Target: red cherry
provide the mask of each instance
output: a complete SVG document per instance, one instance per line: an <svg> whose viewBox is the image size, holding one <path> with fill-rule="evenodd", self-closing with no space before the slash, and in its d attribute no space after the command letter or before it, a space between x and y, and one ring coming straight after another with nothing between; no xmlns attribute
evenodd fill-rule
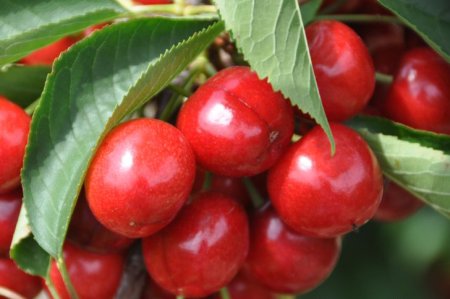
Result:
<svg viewBox="0 0 450 299"><path fill-rule="evenodd" d="M89 205L95 217L110 230L131 238L145 237L159 230L170 222L183 205L188 197L192 187L195 175L195 157L188 143L180 131L171 125L156 119L138 119L121 124L111 131L98 150L88 171L86 182L86 194Z"/></svg>
<svg viewBox="0 0 450 299"><path fill-rule="evenodd" d="M324 108L327 116L330 121L343 121L352 117L361 112L368 102L374 90L375 82L375 72L372 60L368 51L361 39L351 28L341 22L327 20L329 21L319 21L307 26L306 31L311 57L319 91L322 99Z"/></svg>
<svg viewBox="0 0 450 299"><path fill-rule="evenodd" d="M243 264L248 252L249 241L247 216L241 205L234 200L219 193L204 193L195 198L192 203L186 206L172 223L162 231L143 240L143 255L147 269L152 278L161 286L174 294L190 297L201 297L214 293L230 282Z"/></svg>
<svg viewBox="0 0 450 299"><path fill-rule="evenodd" d="M0 258L0 288L4 288L28 299L34 298L38 294L42 288L41 281L39 277L29 275L17 267L15 263L11 260L7 258ZM5 299L7 298L0 295L0 299Z"/></svg>
<svg viewBox="0 0 450 299"><path fill-rule="evenodd" d="M191 144L200 165L206 169L216 174L234 177L255 175L262 172L272 166L281 155L289 144L293 131L293 112L289 102L279 93L275 93L266 80L261 80L247 67L232 67L219 72L198 89L188 100L179 113L177 125L184 134Z"/></svg>
<svg viewBox="0 0 450 299"><path fill-rule="evenodd" d="M383 186L382 175L377 160L364 140L355 131L340 124L330 123L331 129L336 145L336 151L333 157L330 153L330 145L324 131L318 126L302 137L302 139L294 144L276 166L269 171L268 184L269 194L274 206L285 223L298 232L307 235L318 237L335 237L346 233L366 223L375 213L381 200Z"/></svg>
<svg viewBox="0 0 450 299"><path fill-rule="evenodd" d="M71 281L80 299L96 299L100 298L104 299L113 298L119 285L123 270L124 259L120 254L99 254L86 251L67 243L64 246L64 258ZM71 299L55 262L53 261L50 268L50 277L54 285L57 292L62 299Z"/></svg>
<svg viewBox="0 0 450 299"><path fill-rule="evenodd" d="M407 125L417 129L432 131L437 133L450 134L450 84L450 65L431 49L427 48L419 48L408 51L404 56L400 64L400 67L395 77L385 104L386 115L393 120Z"/></svg>
<svg viewBox="0 0 450 299"><path fill-rule="evenodd" d="M23 165L23 160L25 151L25 147L27 142L31 119L22 108L11 102L0 95L0 194L10 192L20 185L20 171Z"/></svg>
<svg viewBox="0 0 450 299"><path fill-rule="evenodd" d="M106 228L98 222L92 213L84 196L84 192L82 192L79 198L73 215L72 216L67 238L81 247L93 252L106 253L119 252L128 248L134 240L115 233Z"/></svg>
<svg viewBox="0 0 450 299"><path fill-rule="evenodd" d="M17 190L12 192L5 194L0 195L0 256L9 257L9 251L18 218L22 202L22 194L21 190Z"/></svg>
<svg viewBox="0 0 450 299"><path fill-rule="evenodd" d="M385 178L384 190L382 200L378 209L374 217L374 219L381 221L397 221L405 218L416 212L420 208L424 205L420 200L395 183Z"/></svg>
<svg viewBox="0 0 450 299"><path fill-rule="evenodd" d="M71 46L79 40L72 37L65 37L51 44L44 47L33 52L27 56L21 59L21 63L28 65L52 65L54 60L63 52L67 50Z"/></svg>
<svg viewBox="0 0 450 299"><path fill-rule="evenodd" d="M241 271L233 280L227 287L230 295L231 299L276 299L277 296L248 276L248 275ZM222 299L221 294L216 294L212 299Z"/></svg>
<svg viewBox="0 0 450 299"><path fill-rule="evenodd" d="M173 3L172 0L133 0L137 3L145 5L154 5L167 4L171 4Z"/></svg>
<svg viewBox="0 0 450 299"><path fill-rule="evenodd" d="M304 293L316 287L328 277L334 268L340 252L340 238L335 238L327 239L306 237L293 231L284 224L280 218L270 206L267 206L255 215L251 224L251 235L250 250L246 265L247 269L254 278L273 292L295 294Z"/></svg>

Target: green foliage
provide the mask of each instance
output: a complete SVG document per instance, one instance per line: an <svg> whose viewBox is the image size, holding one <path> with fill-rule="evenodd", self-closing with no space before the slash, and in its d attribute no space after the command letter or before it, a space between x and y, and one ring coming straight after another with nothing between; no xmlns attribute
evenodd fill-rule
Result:
<svg viewBox="0 0 450 299"><path fill-rule="evenodd" d="M43 90L46 78L50 71L50 67L44 66L30 66L10 65L0 70L0 94L6 97L24 108L31 104L34 100L38 99Z"/></svg>
<svg viewBox="0 0 450 299"><path fill-rule="evenodd" d="M139 107L163 88L212 42L223 29L223 25L219 23L213 24L207 21L158 19L139 19L110 26L75 45L55 62L53 71L48 77L40 103L33 117L31 130L22 177L24 192L24 201L33 235L40 246L54 257L60 256L66 232L86 170L96 148L106 133L124 117Z"/></svg>
<svg viewBox="0 0 450 299"><path fill-rule="evenodd" d="M334 150L334 141L323 109L314 74L310 57L301 14L296 0L275 1L271 0L216 0L217 5L228 30L230 30L239 48L250 65L262 78L267 77L275 90L279 90L304 112L309 114L325 129Z"/></svg>
<svg viewBox="0 0 450 299"><path fill-rule="evenodd" d="M420 198L435 209L450 218L450 136L436 134L423 131L414 130L403 125L379 118L369 117L357 117L349 122L366 140L376 155L385 175L402 186L410 192Z"/></svg>
<svg viewBox="0 0 450 299"><path fill-rule="evenodd" d="M430 0L426 1L420 0L378 0L380 3L393 12L410 27L418 33L438 52L449 62L450 62L450 6L450 1L446 0Z"/></svg>
<svg viewBox="0 0 450 299"><path fill-rule="evenodd" d="M317 14L321 6L323 1L321 0L311 0L301 5L301 14L303 22L306 25L312 21Z"/></svg>
<svg viewBox="0 0 450 299"><path fill-rule="evenodd" d="M0 0L0 65L15 61L25 56L34 50L49 44L59 39L64 36L78 32L89 26L114 19L124 12L122 7L112 0L31 0Z"/></svg>
<svg viewBox="0 0 450 299"><path fill-rule="evenodd" d="M13 240L10 255L23 270L33 275L38 275L46 278L50 265L50 255L39 246L30 233L30 229L28 223L26 209L22 206L20 213Z"/></svg>

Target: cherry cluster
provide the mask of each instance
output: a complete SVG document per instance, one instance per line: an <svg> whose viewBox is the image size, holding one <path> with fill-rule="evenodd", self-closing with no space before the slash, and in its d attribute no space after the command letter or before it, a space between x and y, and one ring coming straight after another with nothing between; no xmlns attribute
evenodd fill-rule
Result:
<svg viewBox="0 0 450 299"><path fill-rule="evenodd" d="M373 218L384 221L398 220L412 214L422 203L393 182L383 178L378 162L370 148L357 133L342 123L360 113L368 113L386 117L414 128L450 135L450 66L431 49L413 42L412 50L405 42L404 33L388 26L352 28L340 22L328 20L311 23L306 29L317 84L336 144L336 152L331 156L329 140L323 130L297 109L265 80L261 80L248 66L234 66L223 69L198 88L183 104L174 124L157 119L141 118L121 123L106 136L93 158L70 225L64 255L68 273L80 298L112 298L116 292L124 269L124 252L141 238L142 254L151 281L141 298L170 298L174 295L191 297L220 296L215 293L227 285L232 298L275 298L275 294L296 294L308 292L326 279L334 269L340 253L342 236L357 229ZM27 298L33 298L42 288L41 280L23 272L7 257L22 201L20 175L31 119L24 110L4 97L0 98L0 286ZM65 38L22 59L23 64L51 64L57 55L77 40ZM60 298L70 298L59 269L53 261L49 275ZM395 75L392 84L376 85L375 71ZM295 133L303 134L299 140L292 142Z"/></svg>

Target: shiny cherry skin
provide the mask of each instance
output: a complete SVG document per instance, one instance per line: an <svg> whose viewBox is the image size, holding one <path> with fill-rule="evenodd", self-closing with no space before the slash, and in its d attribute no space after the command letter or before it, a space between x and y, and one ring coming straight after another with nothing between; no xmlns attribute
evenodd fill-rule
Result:
<svg viewBox="0 0 450 299"><path fill-rule="evenodd" d="M189 144L180 131L170 124L154 119L137 119L122 124L113 129L104 140L97 152L88 171L85 184L88 203L94 215L106 228L130 238L138 238L148 236L159 230L168 224L182 207L189 195L195 178L195 157Z"/></svg>
<svg viewBox="0 0 450 299"><path fill-rule="evenodd" d="M319 238L307 237L295 232L285 225L275 211L270 205L267 205L252 218L250 235L251 237L249 254L246 265L247 271L260 283L273 292L279 293L294 294L304 293L316 287L328 277L334 268L340 253L341 244L340 237L334 238Z"/></svg>
<svg viewBox="0 0 450 299"><path fill-rule="evenodd" d="M204 169L219 175L235 177L256 175L271 167L279 158L290 143L294 125L292 108L289 102L279 93L274 92L270 84L265 80L260 80L256 74L247 67L235 66L221 71L211 78L194 93L183 106L178 116L177 127L181 130L193 147L198 162Z"/></svg>
<svg viewBox="0 0 450 299"><path fill-rule="evenodd" d="M209 192L200 194L188 205L184 208L173 222L160 232L143 240L143 254L146 267L150 275L160 286L174 294L190 297L200 297L209 295L219 290L231 281L243 264L248 252L249 240L248 221L247 216L241 205L234 200L222 194Z"/></svg>
<svg viewBox="0 0 450 299"><path fill-rule="evenodd" d="M238 274L227 287L231 299L275 299L278 297L272 293L266 288L257 282L242 271L238 273ZM222 296L220 294L216 294L212 299L222 299Z"/></svg>
<svg viewBox="0 0 450 299"><path fill-rule="evenodd" d="M40 278L35 276L30 275L22 271L11 259L5 258L0 258L0 288L4 288L17 294L25 298L30 299L34 298L38 294L42 288L42 286ZM6 298L0 295L0 299L6 299Z"/></svg>
<svg viewBox="0 0 450 299"><path fill-rule="evenodd" d="M84 195L83 191L79 198L74 212L72 216L67 238L72 242L77 244L77 245L90 251L101 253L107 253L120 252L130 247L134 240L123 236L109 230L96 220L89 207Z"/></svg>
<svg viewBox="0 0 450 299"><path fill-rule="evenodd" d="M156 5L167 4L171 4L174 2L171 0L135 0L133 1L139 4L148 5Z"/></svg>
<svg viewBox="0 0 450 299"><path fill-rule="evenodd" d="M0 256L7 257L9 256L9 251L18 218L22 202L22 193L20 189L11 192L6 194L0 194Z"/></svg>
<svg viewBox="0 0 450 299"><path fill-rule="evenodd" d="M296 231L309 236L329 238L345 234L362 225L372 218L380 204L383 188L383 180L381 171L375 156L364 140L353 130L340 124L331 123L330 127L335 140L336 150L334 157L330 153L330 145L324 131L318 126L305 135L291 147L282 159L269 171L268 186L270 198L275 208L284 222Z"/></svg>
<svg viewBox="0 0 450 299"><path fill-rule="evenodd" d="M52 65L54 60L63 52L65 51L79 40L73 37L65 37L57 41L33 52L27 56L21 59L21 63L28 65Z"/></svg>
<svg viewBox="0 0 450 299"><path fill-rule="evenodd" d="M12 191L20 185L20 172L23 165L23 161L27 142L31 119L22 108L13 103L4 97L0 96L0 194Z"/></svg>
<svg viewBox="0 0 450 299"><path fill-rule="evenodd" d="M375 72L373 62L367 49L360 37L349 26L337 21L327 20L314 22L306 27L306 34L309 46L312 63L323 105L327 116L330 121L344 121L358 114L365 107L373 93L375 84Z"/></svg>
<svg viewBox="0 0 450 299"><path fill-rule="evenodd" d="M124 259L122 255L118 254L100 254L87 251L73 245L66 243L63 250L64 259L72 283L80 299L113 298L118 288L122 274L124 265ZM53 261L50 268L50 278L54 284L55 288L61 299L71 299L55 262Z"/></svg>
<svg viewBox="0 0 450 299"><path fill-rule="evenodd" d="M398 221L406 218L414 213L423 206L423 203L417 198L408 192L397 184L385 178L384 185L384 190L382 200L380 205L374 217L375 220L386 222L394 221Z"/></svg>
<svg viewBox="0 0 450 299"><path fill-rule="evenodd" d="M393 120L417 129L426 130L444 134L450 134L450 84L450 65L431 49L427 48L418 48L409 51L404 55L397 73L395 77L385 104L385 111L387 116Z"/></svg>

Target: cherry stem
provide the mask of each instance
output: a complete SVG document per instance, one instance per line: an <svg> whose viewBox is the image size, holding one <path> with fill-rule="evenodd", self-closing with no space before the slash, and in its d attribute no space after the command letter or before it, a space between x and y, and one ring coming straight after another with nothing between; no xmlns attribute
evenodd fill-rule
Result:
<svg viewBox="0 0 450 299"><path fill-rule="evenodd" d="M245 177L244 179L243 177L243 182L249 194L252 201L253 206L257 209L263 205L264 203L264 201L260 194L254 186L252 181L249 178Z"/></svg>
<svg viewBox="0 0 450 299"><path fill-rule="evenodd" d="M48 276L45 280L45 282L50 293L53 299L60 299L60 297L56 290L54 285L52 281Z"/></svg>
<svg viewBox="0 0 450 299"><path fill-rule="evenodd" d="M184 9L183 14L187 16L193 15L204 14L217 14L217 8L213 5L187 5Z"/></svg>
<svg viewBox="0 0 450 299"><path fill-rule="evenodd" d="M393 76L391 75L377 72L376 71L375 76L376 81L385 84L391 84L393 81Z"/></svg>
<svg viewBox="0 0 450 299"><path fill-rule="evenodd" d="M25 112L29 115L32 115L34 112L40 101L40 98L39 98L33 102L28 106L25 108Z"/></svg>
<svg viewBox="0 0 450 299"><path fill-rule="evenodd" d="M205 178L204 182L202 186L202 191L206 191L210 189L212 182L212 173L208 171L209 172L205 172Z"/></svg>
<svg viewBox="0 0 450 299"><path fill-rule="evenodd" d="M277 295L276 298L279 299L295 299L295 295L289 295L279 294L281 295Z"/></svg>
<svg viewBox="0 0 450 299"><path fill-rule="evenodd" d="M161 120L168 121L174 112L182 103L185 96L181 96L177 93L174 93L170 99L166 106L162 112L160 118ZM184 83L182 88L183 90L190 89L192 86L196 78L201 72L201 70L197 69L193 71L192 71Z"/></svg>
<svg viewBox="0 0 450 299"><path fill-rule="evenodd" d="M231 299L231 297L227 288L226 287L222 287L224 288L220 289L220 294L222 299Z"/></svg>
<svg viewBox="0 0 450 299"><path fill-rule="evenodd" d="M187 16L203 14L212 14L217 17L217 8L213 5L188 5L185 0L175 0L173 4L139 5L135 4L130 0L117 0L119 4L132 14L136 15L149 14L167 14L181 16Z"/></svg>
<svg viewBox="0 0 450 299"><path fill-rule="evenodd" d="M334 15L328 14L330 15L319 15L314 18L314 20L329 20L329 19L346 22L367 23L377 22L382 23L386 23L403 24L401 20L396 17L392 16L378 15L360 14L348 15Z"/></svg>
<svg viewBox="0 0 450 299"><path fill-rule="evenodd" d="M79 299L78 295L72 283L66 266L63 258L61 257L57 259L57 265L69 294L72 299Z"/></svg>
<svg viewBox="0 0 450 299"><path fill-rule="evenodd" d="M184 299L184 296L182 295L178 295L177 294L176 299Z"/></svg>
<svg viewBox="0 0 450 299"><path fill-rule="evenodd" d="M168 87L171 90L182 96L186 97L190 97L191 95L191 93L183 88L177 85L171 84L169 84Z"/></svg>

